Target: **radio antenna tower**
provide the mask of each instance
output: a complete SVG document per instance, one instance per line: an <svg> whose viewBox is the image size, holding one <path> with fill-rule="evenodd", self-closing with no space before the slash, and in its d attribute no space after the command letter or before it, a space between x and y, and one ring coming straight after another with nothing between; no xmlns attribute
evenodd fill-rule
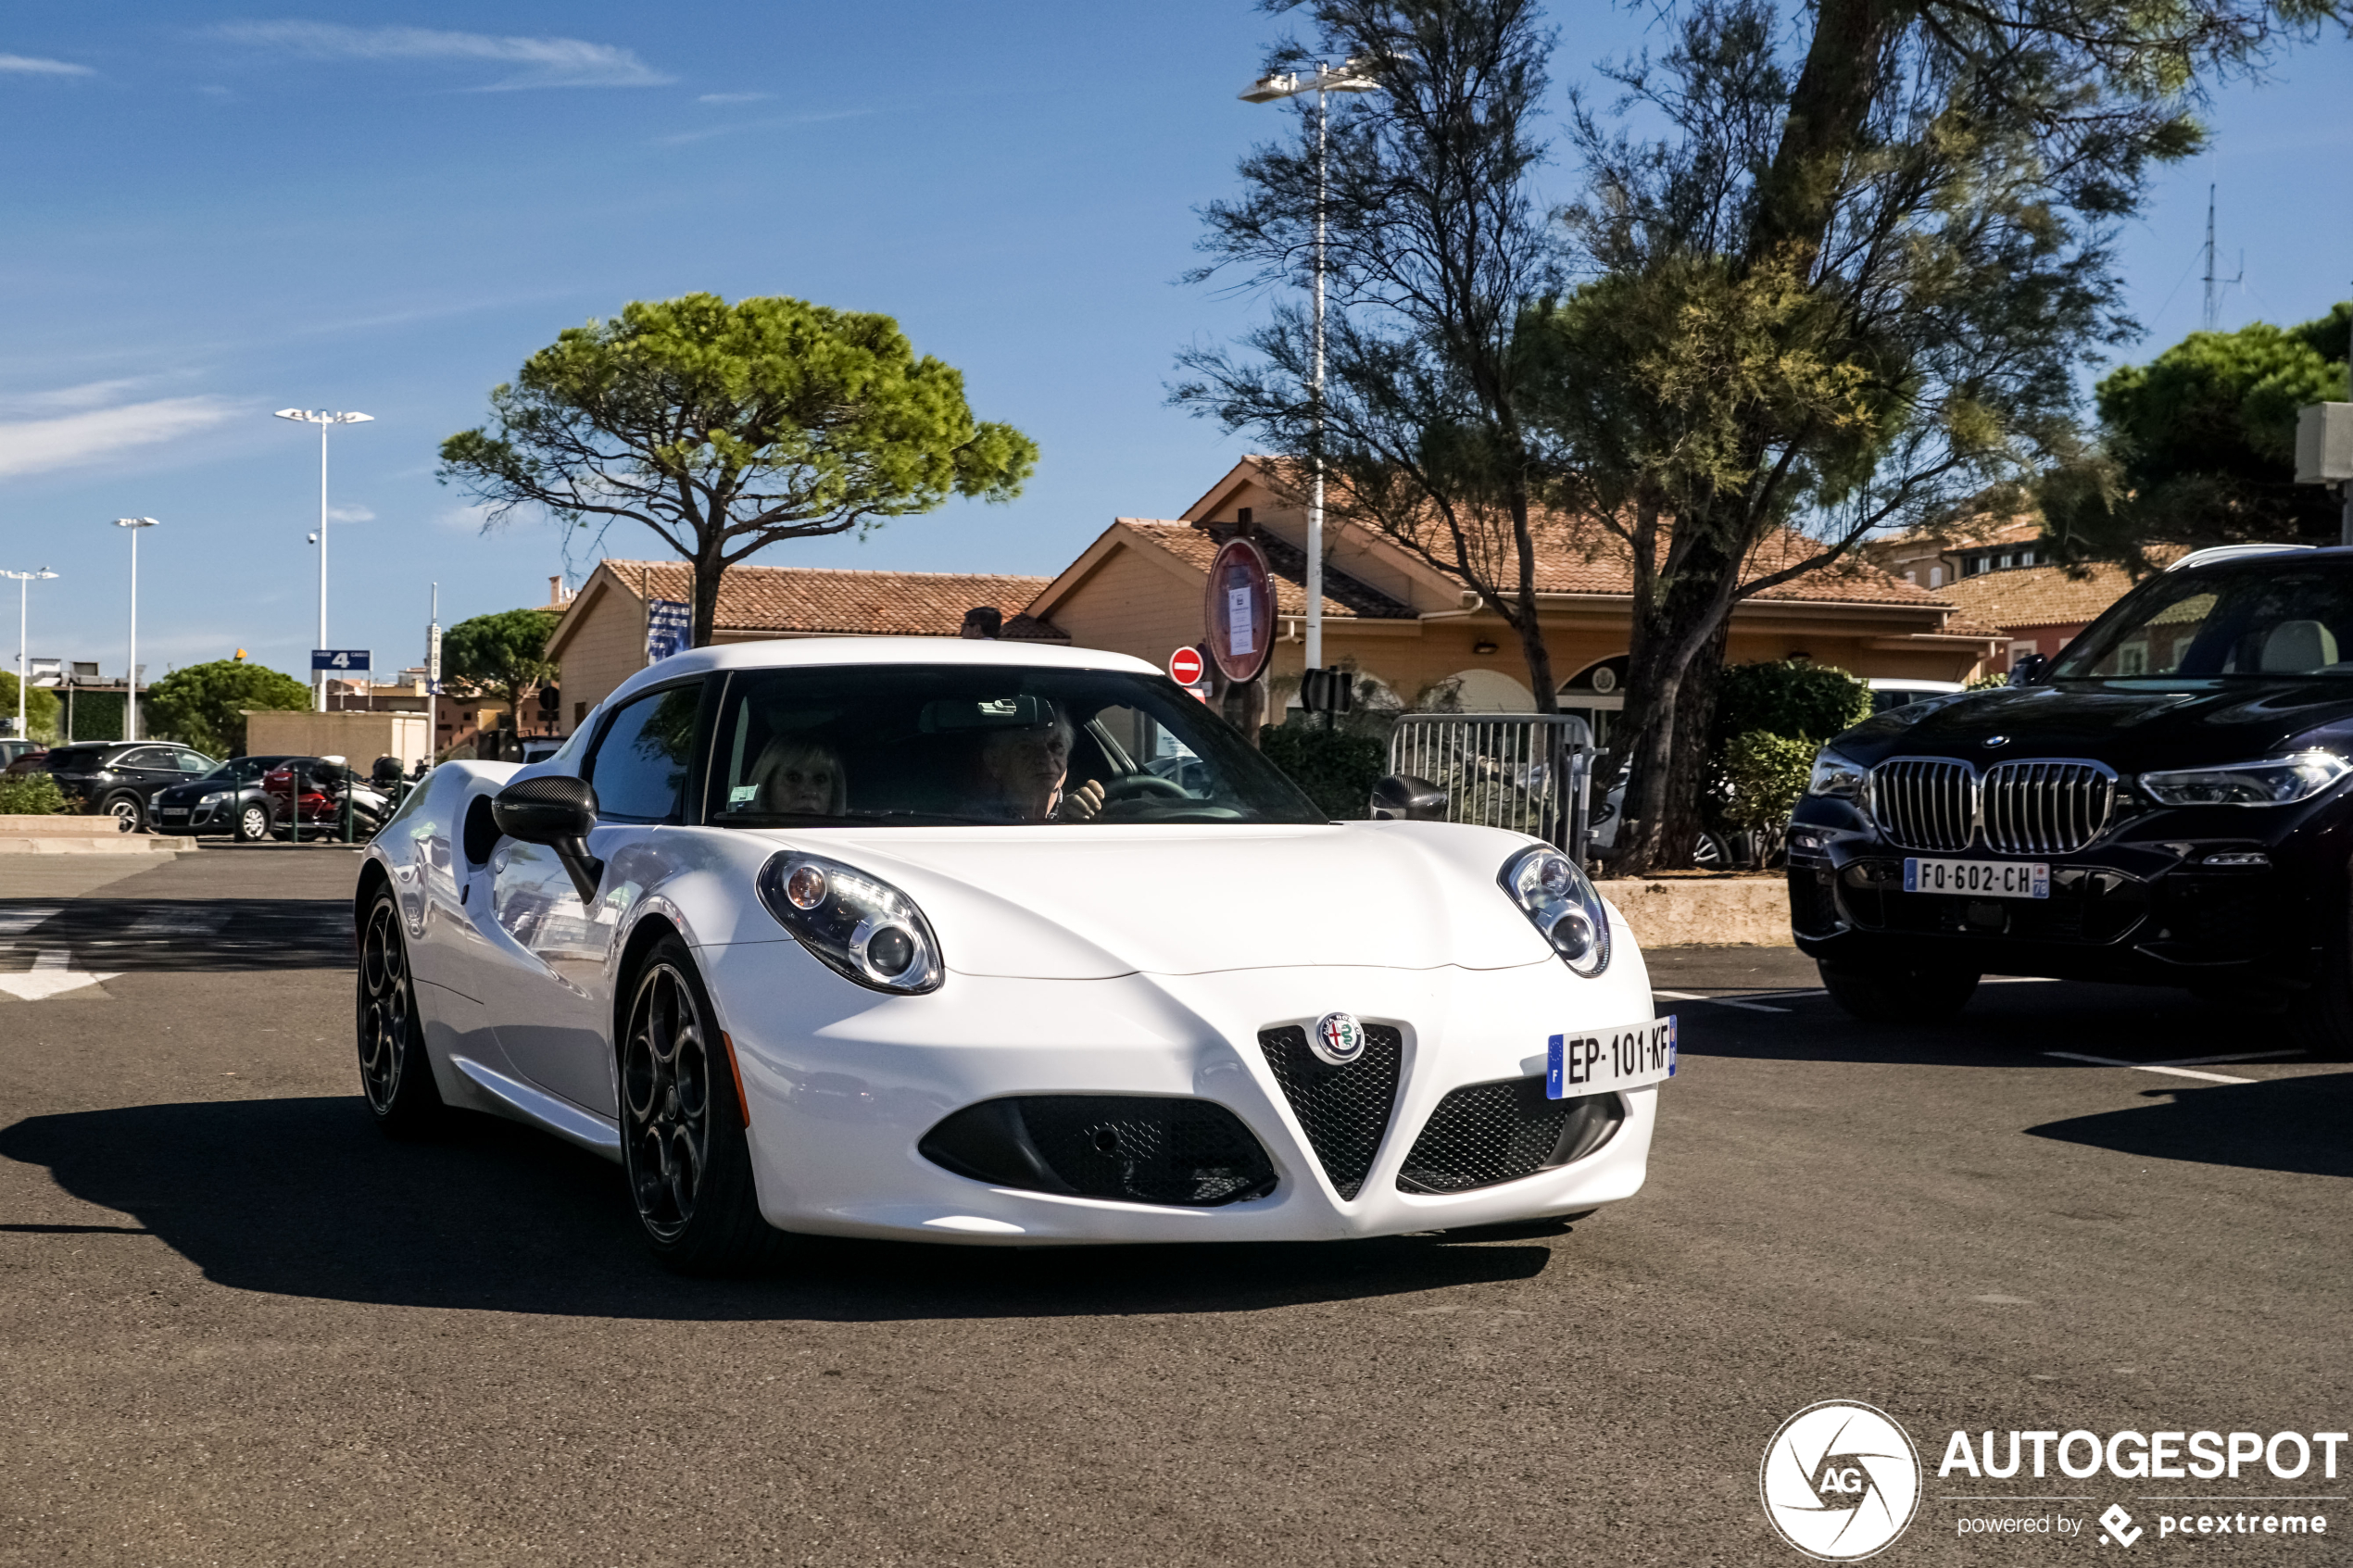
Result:
<svg viewBox="0 0 2353 1568"><path fill-rule="evenodd" d="M2219 326L2219 289L2241 284L2244 277L2244 256L2242 251L2238 274L2229 279L2218 278L2216 271L2215 217L2215 185L2210 183L2208 206L2206 223L2203 320L2204 331L2212 332Z"/></svg>

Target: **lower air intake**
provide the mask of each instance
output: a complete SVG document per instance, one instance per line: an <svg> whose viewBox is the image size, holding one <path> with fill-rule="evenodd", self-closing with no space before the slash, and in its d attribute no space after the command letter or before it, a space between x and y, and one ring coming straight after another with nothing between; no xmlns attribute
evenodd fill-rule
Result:
<svg viewBox="0 0 2353 1568"><path fill-rule="evenodd" d="M1103 1096L1028 1096L981 1102L958 1111L934 1127L917 1145L924 1157L957 1173L997 1186L1176 1207L1214 1207L1269 1194L1277 1177L1265 1149L1236 1115L1223 1106L1199 1099Z"/></svg>
<svg viewBox="0 0 2353 1568"><path fill-rule="evenodd" d="M1403 1059L1403 1035L1393 1026L1365 1024L1365 1045L1360 1057L1344 1066L1333 1067L1313 1055L1304 1029L1291 1025L1260 1032L1259 1044L1328 1178L1343 1201L1356 1198L1380 1146L1394 1108Z"/></svg>
<svg viewBox="0 0 2353 1568"><path fill-rule="evenodd" d="M1617 1095L1603 1094L1553 1101L1545 1096L1546 1079L1541 1075L1467 1085L1452 1091L1438 1105L1406 1158L1396 1184L1402 1190L1429 1194L1452 1194L1499 1185L1567 1164L1597 1149L1615 1133L1624 1115Z"/></svg>

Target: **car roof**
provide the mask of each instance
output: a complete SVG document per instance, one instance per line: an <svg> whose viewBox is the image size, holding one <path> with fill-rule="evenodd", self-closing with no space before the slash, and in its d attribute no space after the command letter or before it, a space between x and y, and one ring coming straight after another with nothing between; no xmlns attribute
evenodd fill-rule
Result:
<svg viewBox="0 0 2353 1568"><path fill-rule="evenodd" d="M993 639L842 636L753 640L683 651L633 674L598 705L606 709L648 687L717 671L868 665L963 665L1159 674L1163 671L1145 660L1109 651Z"/></svg>
<svg viewBox="0 0 2353 1568"><path fill-rule="evenodd" d="M1906 678L1869 678L1865 684L1873 690L1922 691L1941 693L1960 691L1966 689L1963 684L1958 682Z"/></svg>

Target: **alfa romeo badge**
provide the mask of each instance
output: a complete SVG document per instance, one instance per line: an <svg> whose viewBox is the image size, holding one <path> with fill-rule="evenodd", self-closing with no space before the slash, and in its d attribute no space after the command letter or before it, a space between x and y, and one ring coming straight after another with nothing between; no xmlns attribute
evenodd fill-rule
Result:
<svg viewBox="0 0 2353 1568"><path fill-rule="evenodd" d="M1321 1060L1332 1066L1344 1066L1359 1059L1367 1041L1363 1026L1353 1014L1336 1011L1326 1014L1316 1022L1310 1038L1310 1049Z"/></svg>

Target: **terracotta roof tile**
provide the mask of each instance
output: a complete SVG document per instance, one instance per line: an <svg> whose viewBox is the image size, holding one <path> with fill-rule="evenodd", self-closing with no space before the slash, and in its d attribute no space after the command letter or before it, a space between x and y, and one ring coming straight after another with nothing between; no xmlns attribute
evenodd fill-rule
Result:
<svg viewBox="0 0 2353 1568"><path fill-rule="evenodd" d="M1411 608L1327 565L1324 576L1324 613L1327 618L1415 619ZM1219 538L1189 523L1121 517L1116 522L1141 534L1206 575L1223 542ZM1305 553L1262 530L1254 540L1265 553L1275 583L1277 615L1302 616L1306 613Z"/></svg>
<svg viewBox="0 0 2353 1568"><path fill-rule="evenodd" d="M2044 566L1992 571L1961 579L1941 591L1972 618L2007 630L2089 622L2133 585L2133 580L2120 565L2102 564L2092 568L2089 578L2071 579L2063 566Z"/></svg>
<svg viewBox="0 0 2353 1568"><path fill-rule="evenodd" d="M968 608L986 606L1003 611L1006 638L1068 642L1068 633L1023 611L1053 579L1021 575L856 571L740 565L727 569L722 580L715 626L720 632L957 636ZM692 577L688 562L606 560L600 564L626 589L655 598L690 603Z"/></svg>

